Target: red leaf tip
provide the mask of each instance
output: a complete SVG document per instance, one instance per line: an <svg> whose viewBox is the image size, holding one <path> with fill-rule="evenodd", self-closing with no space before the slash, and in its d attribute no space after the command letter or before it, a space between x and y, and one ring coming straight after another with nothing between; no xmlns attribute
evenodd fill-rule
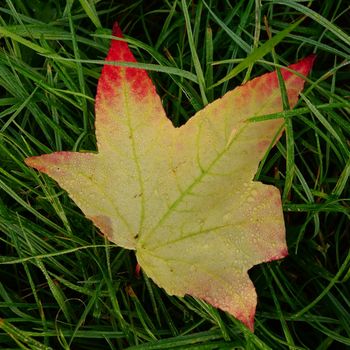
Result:
<svg viewBox="0 0 350 350"><path fill-rule="evenodd" d="M310 54L310 55L304 58L303 61L305 65L308 69L308 70L307 74L311 69L317 56L316 54Z"/></svg>
<svg viewBox="0 0 350 350"><path fill-rule="evenodd" d="M123 38L123 34L118 22L115 22L113 26L112 33L112 35L120 38Z"/></svg>
<svg viewBox="0 0 350 350"><path fill-rule="evenodd" d="M297 71L305 76L307 76L312 68L314 62L316 58L316 54L310 54L310 55L298 61L298 62L291 65L290 68L297 70Z"/></svg>
<svg viewBox="0 0 350 350"><path fill-rule="evenodd" d="M24 158L24 163L28 166L36 169L41 172L46 173L47 171L45 164L42 164L41 159L42 161L42 156L33 156L25 159Z"/></svg>
<svg viewBox="0 0 350 350"><path fill-rule="evenodd" d="M288 69L282 68L281 70L284 80L287 80L291 78L291 77L295 79L298 78L294 75L293 70L305 77L307 77L312 68L315 58L316 60L316 54L312 54L287 67ZM276 81L277 83L277 78Z"/></svg>

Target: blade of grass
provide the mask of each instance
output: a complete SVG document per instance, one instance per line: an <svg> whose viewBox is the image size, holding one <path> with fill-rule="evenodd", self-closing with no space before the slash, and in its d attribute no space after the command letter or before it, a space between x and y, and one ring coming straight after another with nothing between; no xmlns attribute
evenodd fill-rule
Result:
<svg viewBox="0 0 350 350"><path fill-rule="evenodd" d="M298 11L312 19L317 23L322 25L326 29L330 31L337 37L342 41L350 48L350 36L345 32L339 28L330 21L318 13L308 7L304 6L299 2L288 0L267 0L268 3L272 1L276 4L286 5L287 6L293 8Z"/></svg>
<svg viewBox="0 0 350 350"><path fill-rule="evenodd" d="M93 1L89 0L79 0L80 3L87 15L94 24L96 28L101 28L102 26L97 13L95 6Z"/></svg>
<svg viewBox="0 0 350 350"><path fill-rule="evenodd" d="M204 76L198 56L196 49L196 47L193 36L192 31L190 19L187 7L186 0L181 0L183 14L185 19L187 35L188 37L188 41L190 48L192 58L196 73L201 94L202 100L202 102L204 106L208 104L208 101L205 92L206 89L205 84L205 80Z"/></svg>
<svg viewBox="0 0 350 350"><path fill-rule="evenodd" d="M295 22L282 31L279 32L259 47L255 49L242 61L232 70L223 78L210 87L213 88L236 76L245 69L254 64L255 62L271 52L274 47L279 43L292 31L299 26L299 24L305 19L301 17L301 19Z"/></svg>

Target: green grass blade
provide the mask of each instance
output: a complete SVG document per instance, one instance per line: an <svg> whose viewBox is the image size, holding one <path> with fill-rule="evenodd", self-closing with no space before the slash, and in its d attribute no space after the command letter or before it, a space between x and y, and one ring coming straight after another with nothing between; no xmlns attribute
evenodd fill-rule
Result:
<svg viewBox="0 0 350 350"><path fill-rule="evenodd" d="M212 88L217 86L234 77L245 69L254 64L255 62L271 52L272 49L279 43L292 31L302 22L304 18L302 18L292 24L282 31L281 31L263 44L259 47L255 49L242 61L232 70L223 78L213 85L212 84Z"/></svg>
<svg viewBox="0 0 350 350"><path fill-rule="evenodd" d="M293 8L301 13L306 16L312 19L317 23L322 25L325 29L330 31L337 37L342 41L349 47L350 45L350 36L344 31L340 28L335 25L329 20L310 8L303 5L299 1L283 0L276 0L278 1L273 0L275 5L277 3L283 5ZM272 1L272 0L268 0L268 2Z"/></svg>
<svg viewBox="0 0 350 350"><path fill-rule="evenodd" d="M209 104L205 93L206 88L205 85L205 80L200 61L197 54L195 42L193 36L190 19L187 7L186 0L181 0L182 8L185 20L188 39L189 44L192 58L196 73L198 78L198 82L200 89L203 105Z"/></svg>
<svg viewBox="0 0 350 350"><path fill-rule="evenodd" d="M79 0L80 3L87 15L97 28L101 28L102 26L97 13L95 6L94 1L90 0Z"/></svg>

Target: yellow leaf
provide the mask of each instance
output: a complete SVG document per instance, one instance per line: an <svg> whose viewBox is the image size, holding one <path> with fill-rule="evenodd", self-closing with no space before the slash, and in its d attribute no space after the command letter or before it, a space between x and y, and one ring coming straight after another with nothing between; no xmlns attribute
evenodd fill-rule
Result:
<svg viewBox="0 0 350 350"><path fill-rule="evenodd" d="M282 111L282 100L276 72L266 74L232 90L200 111L180 128L175 128L165 114L159 97L145 70L123 66L105 65L98 86L96 101L96 130L98 153L59 152L26 159L26 164L51 176L65 189L81 209L109 239L121 247L136 250L137 259L145 273L170 294L181 296L187 294L200 298L233 315L253 330L257 294L247 272L255 264L282 258L287 255L284 224L280 195L277 188L252 181L259 162L283 125L284 119L273 119L251 123L248 118ZM305 82L299 75L308 75L315 57L310 56L282 71L290 106L295 105ZM136 61L125 41L113 40L106 61ZM117 24L114 29L115 37L123 37Z"/></svg>

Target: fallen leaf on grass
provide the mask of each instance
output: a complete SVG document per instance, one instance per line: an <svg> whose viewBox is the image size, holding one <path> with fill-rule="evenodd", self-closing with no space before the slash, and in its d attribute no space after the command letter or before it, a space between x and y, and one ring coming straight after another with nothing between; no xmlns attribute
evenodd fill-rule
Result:
<svg viewBox="0 0 350 350"><path fill-rule="evenodd" d="M26 164L51 176L65 189L81 209L109 239L119 246L135 250L138 262L147 275L172 295L192 295L230 313L253 330L257 295L247 272L255 264L282 258L287 255L284 224L279 189L252 180L261 159L283 125L284 119L272 119L260 122L249 122L248 118L282 111L281 95L276 72L266 74L232 90L197 113L183 126L175 128L166 116L159 96L145 70L105 64L99 80L96 99L96 130L98 153L59 152L26 159ZM305 80L288 70L281 69L291 108L295 105ZM106 61L136 62L126 42L113 39ZM288 68L307 76L315 57L310 56ZM117 24L113 32L116 37L123 37Z"/></svg>

